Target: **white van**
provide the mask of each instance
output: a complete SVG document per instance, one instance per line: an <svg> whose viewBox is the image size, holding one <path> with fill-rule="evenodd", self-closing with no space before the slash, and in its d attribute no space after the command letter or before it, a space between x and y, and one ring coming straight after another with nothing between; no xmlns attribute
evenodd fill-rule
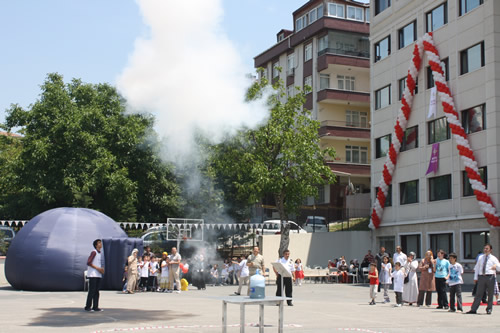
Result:
<svg viewBox="0 0 500 333"><path fill-rule="evenodd" d="M263 222L263 227L256 230L256 233L259 234L267 235L274 234L280 234L281 232L281 221L279 220L267 220ZM290 233L307 233L307 231L302 228L296 223L293 221L287 221L288 224L290 224Z"/></svg>

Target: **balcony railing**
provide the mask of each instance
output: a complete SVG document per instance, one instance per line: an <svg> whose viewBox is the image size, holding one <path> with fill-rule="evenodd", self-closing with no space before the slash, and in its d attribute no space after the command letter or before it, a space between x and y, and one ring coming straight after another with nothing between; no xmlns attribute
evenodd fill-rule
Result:
<svg viewBox="0 0 500 333"><path fill-rule="evenodd" d="M323 55L326 54L333 54L351 56L353 57L370 58L370 53L365 51L357 50L346 50L338 48L326 48L318 52L318 57Z"/></svg>
<svg viewBox="0 0 500 333"><path fill-rule="evenodd" d="M370 124L368 121L362 122L358 122L352 121L350 122L344 121L324 120L326 121L321 121L320 127L325 127L329 126L334 127L344 127L355 128L366 129L370 129Z"/></svg>

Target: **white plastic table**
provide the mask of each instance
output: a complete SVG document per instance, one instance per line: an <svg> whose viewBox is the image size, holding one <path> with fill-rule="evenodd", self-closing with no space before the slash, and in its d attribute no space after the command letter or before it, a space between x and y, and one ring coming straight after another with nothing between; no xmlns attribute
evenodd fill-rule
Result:
<svg viewBox="0 0 500 333"><path fill-rule="evenodd" d="M245 305L259 305L259 333L264 333L264 305L272 305L274 306L279 305L279 319L278 332L282 333L284 326L284 301L291 300L291 298L271 296L272 297L266 297L262 299L253 299L247 296L230 296L222 299L223 304L222 312L223 310L222 323L222 332L225 333L227 332L227 304L240 304L240 332L243 333L245 330Z"/></svg>

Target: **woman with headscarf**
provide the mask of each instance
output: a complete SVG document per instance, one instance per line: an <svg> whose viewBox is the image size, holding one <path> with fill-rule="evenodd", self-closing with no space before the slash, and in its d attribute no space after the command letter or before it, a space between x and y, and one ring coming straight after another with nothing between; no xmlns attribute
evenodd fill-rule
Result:
<svg viewBox="0 0 500 333"><path fill-rule="evenodd" d="M136 287L137 277L138 273L137 264L137 260L138 250L134 248L131 254L128 258L128 272L127 281L128 279L127 286L127 293L132 294L134 294L134 291Z"/></svg>
<svg viewBox="0 0 500 333"><path fill-rule="evenodd" d="M403 301L407 303L411 306L412 304L417 302L418 294L419 290L418 289L418 279L417 274L418 266L418 262L416 259L416 255L414 252L410 252L408 256L406 265L405 266L405 273L408 277L408 282L404 284L403 295Z"/></svg>
<svg viewBox="0 0 500 333"><path fill-rule="evenodd" d="M418 267L421 273L420 281L419 286L419 292L417 302L417 306L423 305L424 300L424 296L426 293L425 302L427 307L431 307L432 292L435 291L435 283L434 274L436 269L435 265L435 261L433 257L432 251L426 251L425 258L421 260Z"/></svg>

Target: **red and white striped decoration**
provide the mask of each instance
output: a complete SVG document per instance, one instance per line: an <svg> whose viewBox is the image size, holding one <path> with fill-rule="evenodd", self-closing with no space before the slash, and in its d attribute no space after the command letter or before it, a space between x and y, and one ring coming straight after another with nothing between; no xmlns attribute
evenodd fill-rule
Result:
<svg viewBox="0 0 500 333"><path fill-rule="evenodd" d="M478 166L464 130L460 122L451 93L446 81L441 65L439 54L434 44L432 33L427 33L415 43L412 60L408 73L406 88L403 95L401 108L398 114L390 148L386 158L382 177L379 183L379 188L372 211L370 226L373 229L379 228L387 195L397 161L397 157L399 152L410 114L414 95L416 78L421 65L424 49L429 60L429 64L432 70L434 80L449 126L457 144L457 148L464 164L471 185L480 207L489 224L496 227L500 226L500 219L486 188L480 177Z"/></svg>

